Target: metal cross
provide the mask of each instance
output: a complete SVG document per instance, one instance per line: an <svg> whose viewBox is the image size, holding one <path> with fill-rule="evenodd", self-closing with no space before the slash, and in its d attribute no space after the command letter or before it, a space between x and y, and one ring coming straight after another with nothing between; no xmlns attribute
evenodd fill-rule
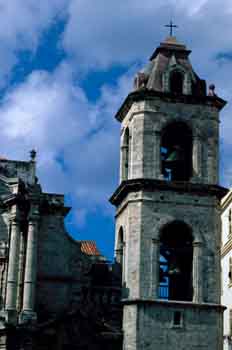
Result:
<svg viewBox="0 0 232 350"><path fill-rule="evenodd" d="M174 28L178 28L178 26L173 24L172 20L171 19L170 24L166 25L165 26L165 27L170 28L170 36L173 36L173 30Z"/></svg>

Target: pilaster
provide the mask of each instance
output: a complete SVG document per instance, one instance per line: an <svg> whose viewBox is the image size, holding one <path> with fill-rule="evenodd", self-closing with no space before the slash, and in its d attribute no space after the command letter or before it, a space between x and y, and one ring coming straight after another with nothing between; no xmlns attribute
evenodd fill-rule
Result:
<svg viewBox="0 0 232 350"><path fill-rule="evenodd" d="M193 139L193 176L192 181L195 182L202 182L202 145L199 136L195 136Z"/></svg>
<svg viewBox="0 0 232 350"><path fill-rule="evenodd" d="M159 254L160 244L159 240L155 239L152 240L151 251L151 288L150 297L156 299L158 298L158 294L159 276Z"/></svg>
<svg viewBox="0 0 232 350"><path fill-rule="evenodd" d="M122 145L121 148L121 153L120 170L120 182L124 180L127 180L129 175L129 159L127 159L129 149L128 145Z"/></svg>
<svg viewBox="0 0 232 350"><path fill-rule="evenodd" d="M193 245L193 302L198 303L202 303L203 301L203 275L202 256L203 244L200 242L194 242Z"/></svg>
<svg viewBox="0 0 232 350"><path fill-rule="evenodd" d="M154 168L155 174L154 178L157 179L163 180L163 177L161 169L161 156L160 152L161 146L161 133L158 131L155 132L154 148L155 148L154 152L155 156L154 163Z"/></svg>

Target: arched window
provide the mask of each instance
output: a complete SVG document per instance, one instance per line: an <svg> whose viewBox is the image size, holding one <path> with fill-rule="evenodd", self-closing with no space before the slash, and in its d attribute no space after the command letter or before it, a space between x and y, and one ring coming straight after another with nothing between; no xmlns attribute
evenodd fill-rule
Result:
<svg viewBox="0 0 232 350"><path fill-rule="evenodd" d="M191 131L185 123L181 122L176 122L171 124L164 129L162 133L161 140L161 151L162 173L165 179L171 181L188 181L192 175L192 135Z"/></svg>
<svg viewBox="0 0 232 350"><path fill-rule="evenodd" d="M121 226L118 233L117 243L116 254L116 262L118 265L120 269L120 278L123 285L124 282L124 263L125 259L124 246L125 245L124 240L124 234L123 229Z"/></svg>
<svg viewBox="0 0 232 350"><path fill-rule="evenodd" d="M123 229L121 226L118 233L118 236L117 246L116 255L116 261L120 264L122 265L123 263L123 256L124 238Z"/></svg>
<svg viewBox="0 0 232 350"><path fill-rule="evenodd" d="M175 94L183 94L183 74L180 72L176 70L174 70L170 75L170 92L171 92Z"/></svg>
<svg viewBox="0 0 232 350"><path fill-rule="evenodd" d="M193 296L192 277L193 246L193 240L191 230L185 223L179 221L175 221L165 226L161 233L160 242L160 272L159 293L159 297L163 299L173 300L192 301Z"/></svg>
<svg viewBox="0 0 232 350"><path fill-rule="evenodd" d="M129 156L130 152L129 148L130 144L129 135L129 128L126 128L123 138L122 153L122 180L126 180L128 179L129 171Z"/></svg>

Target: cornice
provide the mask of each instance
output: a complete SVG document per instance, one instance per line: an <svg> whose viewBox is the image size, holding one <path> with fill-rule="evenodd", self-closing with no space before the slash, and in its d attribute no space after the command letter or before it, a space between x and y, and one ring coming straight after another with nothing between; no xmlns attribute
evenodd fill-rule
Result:
<svg viewBox="0 0 232 350"><path fill-rule="evenodd" d="M172 191L178 193L187 193L196 194L200 196L216 196L219 200L227 193L227 189L217 185L195 184L188 182L176 182L160 180L150 179L134 179L130 180L123 181L120 185L116 190L109 200L113 205L117 206L121 203L128 193L132 192L136 192L144 190L152 191Z"/></svg>
<svg viewBox="0 0 232 350"><path fill-rule="evenodd" d="M231 237L221 249L221 254L222 258L226 256L232 249L232 240Z"/></svg>
<svg viewBox="0 0 232 350"><path fill-rule="evenodd" d="M224 306L219 304L209 303L196 303L189 301L177 301L171 300L153 299L139 298L135 298L133 299L123 299L122 302L125 305L142 305L146 304L151 305L161 305L166 307L175 308L192 308L211 309L215 309L220 312L222 312L227 308Z"/></svg>
<svg viewBox="0 0 232 350"><path fill-rule="evenodd" d="M228 193L227 193L225 197L222 198L221 203L221 209L223 213L231 203L232 201L232 190L230 189Z"/></svg>
<svg viewBox="0 0 232 350"><path fill-rule="evenodd" d="M177 95L167 92L162 92L153 90L149 90L145 88L140 90L133 92L129 94L116 114L115 117L121 123L129 111L133 103L146 100L154 100L158 98L162 99L162 102L191 104L204 105L212 106L220 110L225 106L227 102L217 96L205 96L183 95L184 94Z"/></svg>

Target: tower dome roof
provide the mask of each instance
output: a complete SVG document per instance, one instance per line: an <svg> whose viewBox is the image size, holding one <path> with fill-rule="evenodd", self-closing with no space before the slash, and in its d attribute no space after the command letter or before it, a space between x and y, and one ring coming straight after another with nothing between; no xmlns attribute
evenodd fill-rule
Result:
<svg viewBox="0 0 232 350"><path fill-rule="evenodd" d="M188 56L191 52L185 45L177 41L176 37L170 36L165 39L155 50L150 59L150 61L144 69L138 73L135 79L135 89L138 90L142 88L163 92L170 92L170 79L172 72L179 72L182 80L183 80L183 85L182 94L189 95L206 96L206 84L204 80L200 79L194 71Z"/></svg>

